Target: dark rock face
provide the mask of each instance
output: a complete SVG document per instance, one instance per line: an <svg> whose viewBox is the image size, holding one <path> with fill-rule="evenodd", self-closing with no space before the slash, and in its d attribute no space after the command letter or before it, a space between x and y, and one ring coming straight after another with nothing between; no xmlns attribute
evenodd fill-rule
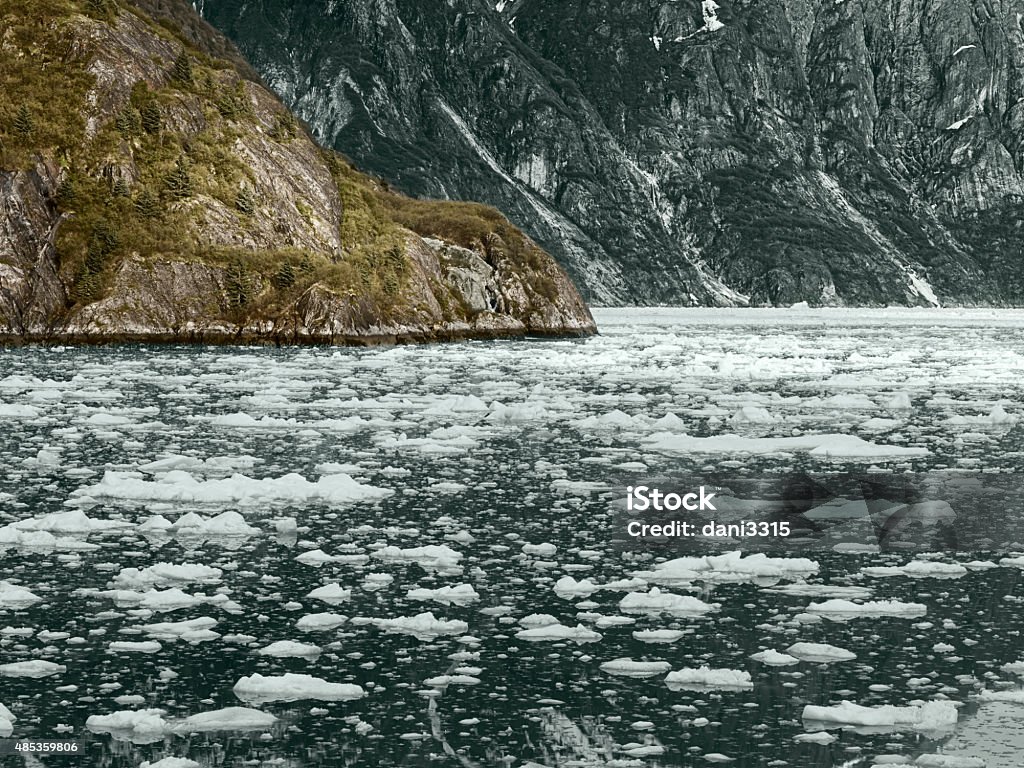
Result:
<svg viewBox="0 0 1024 768"><path fill-rule="evenodd" d="M204 0L204 16L232 37L270 86L309 123L317 136L406 191L425 196L482 200L499 208L559 258L595 301L610 303L792 303L849 304L1024 303L1021 238L1024 228L1024 4L1021 0L861 2L824 0L516 0L511 2L383 0Z"/></svg>

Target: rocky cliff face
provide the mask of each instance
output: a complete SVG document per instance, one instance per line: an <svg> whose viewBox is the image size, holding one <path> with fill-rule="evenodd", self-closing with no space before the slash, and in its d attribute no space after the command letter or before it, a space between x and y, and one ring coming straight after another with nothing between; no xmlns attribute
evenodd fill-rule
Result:
<svg viewBox="0 0 1024 768"><path fill-rule="evenodd" d="M389 0L204 0L203 14L235 40L270 86L312 126L315 134L406 190L426 196L482 200L497 206L554 253L598 302L908 304L1024 302L1020 236L1024 222L1024 41L1022 0L873 1L829 0L451 0L444 3Z"/></svg>
<svg viewBox="0 0 1024 768"><path fill-rule="evenodd" d="M545 253L492 209L477 205L423 202L407 198L355 170L343 157L319 147L227 42L180 0L141 0L137 6L106 0L8 0L0 9L0 336L7 341L71 341L360 342L594 332L593 320L565 272Z"/></svg>

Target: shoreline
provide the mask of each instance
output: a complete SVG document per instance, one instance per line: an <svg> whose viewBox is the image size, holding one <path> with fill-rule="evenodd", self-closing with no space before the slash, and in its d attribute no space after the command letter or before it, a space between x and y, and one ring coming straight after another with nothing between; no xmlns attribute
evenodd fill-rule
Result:
<svg viewBox="0 0 1024 768"><path fill-rule="evenodd" d="M426 344L442 344L470 341L516 340L531 338L549 340L586 338L600 334L596 327L592 329L580 328L510 330L512 329L421 331L357 335L341 334L262 334L247 332L202 331L153 333L101 333L0 334L0 348L76 346L74 347L100 347L125 345L181 346L310 347L381 347Z"/></svg>

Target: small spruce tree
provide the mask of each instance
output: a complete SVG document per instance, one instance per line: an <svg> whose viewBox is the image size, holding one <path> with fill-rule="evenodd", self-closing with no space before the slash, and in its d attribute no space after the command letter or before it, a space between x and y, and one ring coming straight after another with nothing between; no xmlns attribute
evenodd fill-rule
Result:
<svg viewBox="0 0 1024 768"><path fill-rule="evenodd" d="M77 187L73 174L67 173L59 184L56 194L56 202L59 207L66 210L72 207L75 202L77 191Z"/></svg>
<svg viewBox="0 0 1024 768"><path fill-rule="evenodd" d="M238 260L230 262L226 271L226 288L229 305L234 309L239 309L245 306L250 300L249 279L244 264Z"/></svg>
<svg viewBox="0 0 1024 768"><path fill-rule="evenodd" d="M181 83L191 85L193 81L193 75L191 59L185 50L182 50L175 60L172 71L172 78Z"/></svg>
<svg viewBox="0 0 1024 768"><path fill-rule="evenodd" d="M13 127L16 134L23 139L29 138L35 132L35 122L31 112L26 104L22 104L18 109L13 120Z"/></svg>
<svg viewBox="0 0 1024 768"><path fill-rule="evenodd" d="M165 189L167 193L172 199L181 200L190 197L193 192L192 183L187 164L184 156L179 156L176 162L174 170L165 178Z"/></svg>
<svg viewBox="0 0 1024 768"><path fill-rule="evenodd" d="M141 124L143 129L148 133L153 134L157 133L161 130L162 117L160 109L157 103L153 100L148 100L140 109Z"/></svg>
<svg viewBox="0 0 1024 768"><path fill-rule="evenodd" d="M134 206L137 213L142 217L148 219L156 218L159 214L160 210L159 200L153 193L144 188L135 199Z"/></svg>
<svg viewBox="0 0 1024 768"><path fill-rule="evenodd" d="M243 186L238 192L235 203L238 210L245 215L252 215L255 210L255 199L251 191Z"/></svg>
<svg viewBox="0 0 1024 768"><path fill-rule="evenodd" d="M86 4L88 11L94 15L103 18L108 17L111 10L111 5L109 0L88 0Z"/></svg>
<svg viewBox="0 0 1024 768"><path fill-rule="evenodd" d="M94 228L89 242L85 264L86 272L90 274L98 274L103 271L109 257L118 248L119 240L116 230L106 221L102 220Z"/></svg>
<svg viewBox="0 0 1024 768"><path fill-rule="evenodd" d="M125 139L140 134L142 130L142 122L138 111L131 106L127 106L119 112L115 119L115 128Z"/></svg>
<svg viewBox="0 0 1024 768"><path fill-rule="evenodd" d="M116 197L129 197L130 195L129 187L126 181L122 178L117 178L112 185L112 194Z"/></svg>
<svg viewBox="0 0 1024 768"><path fill-rule="evenodd" d="M285 261L279 268L272 281L275 288L282 290L292 287L295 283L296 279L296 274L295 269L290 261Z"/></svg>

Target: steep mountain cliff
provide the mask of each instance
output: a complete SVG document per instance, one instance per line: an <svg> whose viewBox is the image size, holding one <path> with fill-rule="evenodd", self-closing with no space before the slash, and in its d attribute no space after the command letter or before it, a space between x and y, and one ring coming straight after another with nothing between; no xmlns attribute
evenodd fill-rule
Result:
<svg viewBox="0 0 1024 768"><path fill-rule="evenodd" d="M0 9L0 337L5 341L126 340L281 342L352 342L594 332L593 320L562 268L494 210L481 205L411 200L355 170L341 155L320 148L225 39L202 20L184 0L141 0L137 5L111 0L5 0Z"/></svg>
<svg viewBox="0 0 1024 768"><path fill-rule="evenodd" d="M317 136L407 191L426 196L481 200L498 207L557 256L598 302L879 304L1024 303L1021 236L1024 223L1024 2L1020 0L880 0L529 0L424 2L408 0L203 0L204 16L232 37L270 86L308 122Z"/></svg>

